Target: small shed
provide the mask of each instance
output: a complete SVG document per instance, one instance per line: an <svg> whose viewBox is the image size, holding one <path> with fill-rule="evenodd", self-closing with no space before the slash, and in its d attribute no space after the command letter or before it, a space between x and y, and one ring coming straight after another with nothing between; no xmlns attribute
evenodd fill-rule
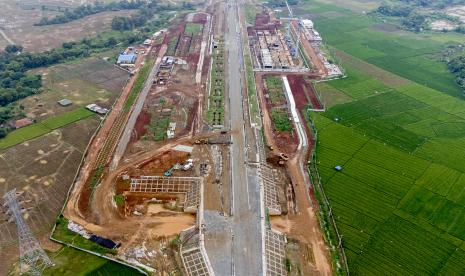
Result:
<svg viewBox="0 0 465 276"><path fill-rule="evenodd" d="M27 118L23 118L23 119L16 120L9 124L15 129L18 129L26 126L29 125L33 124L33 121L31 119Z"/></svg>
<svg viewBox="0 0 465 276"><path fill-rule="evenodd" d="M58 104L64 107L66 106L70 106L72 103L72 101L68 99L62 99L58 101Z"/></svg>
<svg viewBox="0 0 465 276"><path fill-rule="evenodd" d="M334 169L337 171L342 171L342 166L338 165L337 167L336 165Z"/></svg>
<svg viewBox="0 0 465 276"><path fill-rule="evenodd" d="M122 54L118 56L117 64L134 64L136 60L137 56L136 54Z"/></svg>
<svg viewBox="0 0 465 276"><path fill-rule="evenodd" d="M192 153L193 149L193 147L184 145L178 145L172 149L174 149L174 150L183 152Z"/></svg>

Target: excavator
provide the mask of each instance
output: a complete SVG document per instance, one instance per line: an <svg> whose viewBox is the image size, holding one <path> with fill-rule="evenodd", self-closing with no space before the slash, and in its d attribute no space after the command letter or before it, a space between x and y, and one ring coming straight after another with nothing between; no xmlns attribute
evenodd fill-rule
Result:
<svg viewBox="0 0 465 276"><path fill-rule="evenodd" d="M172 175L175 168L174 165L173 167L166 171L164 174L165 177L170 177Z"/></svg>

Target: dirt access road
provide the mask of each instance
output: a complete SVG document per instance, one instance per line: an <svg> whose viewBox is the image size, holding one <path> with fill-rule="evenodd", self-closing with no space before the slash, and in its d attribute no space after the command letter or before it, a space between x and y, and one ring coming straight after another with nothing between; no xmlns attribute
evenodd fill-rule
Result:
<svg viewBox="0 0 465 276"><path fill-rule="evenodd" d="M69 198L65 208L64 209L64 215L69 218L84 218L84 215L80 211L78 205L78 200L91 172L93 171L100 149L102 149L107 138L128 97L132 90L135 81L137 77L137 73L129 79L120 96L105 119L100 128L96 130L96 134L91 141L87 149L83 164L81 168L78 176L71 190ZM136 62L136 68L141 68L143 62L150 53L149 51L144 55L139 57Z"/></svg>
<svg viewBox="0 0 465 276"><path fill-rule="evenodd" d="M305 129L298 140L300 145L289 145L285 148L282 147L273 132L271 117L266 107L265 91L263 84L263 74L256 73L255 77L257 92L262 110L262 118L264 133L268 144L274 148L275 153L282 152L288 153L292 158L287 162L286 167L290 177L296 197L297 214L288 214L283 220L288 227L278 229L290 236L297 239L304 244L309 244L313 252L314 262L312 269L314 274L319 275L332 275L332 269L329 251L324 240L316 214L318 207L316 202L312 202L309 194L309 190L311 183L305 167L309 150L311 149L308 142L308 131ZM294 108L299 118L300 122L304 122L299 111ZM272 74L275 75L284 76L288 74ZM296 130L298 126L294 122L294 127ZM288 109L290 107L288 102Z"/></svg>
<svg viewBox="0 0 465 276"><path fill-rule="evenodd" d="M134 127L143 107L148 94L150 92L152 85L155 80L156 74L161 63L162 58L165 54L167 50L167 45L163 44L158 52L158 57L157 57L154 65L149 74L142 90L137 98L130 115L126 123L122 134L113 155L112 161L110 165L110 171L117 167L121 158L125 152L132 135Z"/></svg>
<svg viewBox="0 0 465 276"><path fill-rule="evenodd" d="M285 229L278 229L306 244L310 244L313 251L314 259L314 273L320 275L332 275L332 270L329 253L324 240L317 218L315 214L318 210L311 203L309 196L309 192L310 180L302 164L306 164L306 158L309 151L309 146L305 146L298 150L296 145L292 146L292 152L288 152L287 149L280 148L275 140L271 124L271 119L267 108L262 108L263 115L262 119L265 136L268 144L274 148L274 153L285 152L294 157L288 161L286 167L292 182L296 197L297 214L289 214L287 218L283 218L287 225L291 225ZM266 107L266 101L264 95L264 89L261 75L256 74L257 88L257 92L262 107Z"/></svg>
<svg viewBox="0 0 465 276"><path fill-rule="evenodd" d="M318 74L322 75L323 77L327 75L327 71L321 59L322 58L319 58L317 53L310 43L306 38L304 33L302 31L300 39L301 43L301 44L309 57L312 63L316 68L318 72ZM298 21L293 20L292 23L292 28L293 31L297 36L298 32L296 31L299 27Z"/></svg>

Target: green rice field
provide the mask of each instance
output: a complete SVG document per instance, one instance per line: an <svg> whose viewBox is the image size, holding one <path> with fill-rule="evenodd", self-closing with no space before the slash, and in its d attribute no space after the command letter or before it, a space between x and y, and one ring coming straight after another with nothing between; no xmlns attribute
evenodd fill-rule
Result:
<svg viewBox="0 0 465 276"><path fill-rule="evenodd" d="M316 149L318 169L324 190L330 202L348 262L350 275L463 275L465 271L465 183L465 102L458 87L444 65L430 56L441 50L447 42L465 40L450 34L417 34L400 31L388 32L373 28L378 23L375 18L317 1L304 1L302 11L318 14L314 19L317 28L340 58L348 77L332 81L316 86L324 99L326 90L333 97L346 100L334 102L325 113L312 113L312 119L318 132ZM342 166L342 171L335 171L334 166Z"/></svg>
<svg viewBox="0 0 465 276"><path fill-rule="evenodd" d="M63 276L92 275L144 275L136 270L127 266L93 255L68 247L64 247L59 250L60 251L48 253L55 265L55 266L46 269L43 274L47 276Z"/></svg>
<svg viewBox="0 0 465 276"><path fill-rule="evenodd" d="M89 117L93 115L94 113L82 107L80 107L72 111L60 114L31 125L20 128L11 132L4 138L0 140L0 149L4 149L24 142L37 137L41 136L54 130L75 122Z"/></svg>
<svg viewBox="0 0 465 276"><path fill-rule="evenodd" d="M318 14L315 23L316 28L322 35L327 44L337 49L389 71L423 85L457 97L461 95L461 89L455 82L454 76L448 72L445 64L435 58L434 54L441 52L445 44L455 42L464 43L465 37L453 33L447 34L433 33L415 34L398 30L390 32L380 30L385 22L378 18L364 14L344 9L339 6L326 4L335 0L324 1L318 0L306 0L300 9L301 14ZM360 3L366 1L351 1Z"/></svg>
<svg viewBox="0 0 465 276"><path fill-rule="evenodd" d="M201 33L203 29L203 25L202 24L192 23L187 23L185 26L185 28L184 33L190 35L197 35Z"/></svg>

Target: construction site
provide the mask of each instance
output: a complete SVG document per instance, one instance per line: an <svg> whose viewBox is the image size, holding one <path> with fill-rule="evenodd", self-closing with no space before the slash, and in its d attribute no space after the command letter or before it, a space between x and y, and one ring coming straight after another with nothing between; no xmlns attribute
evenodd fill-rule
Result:
<svg viewBox="0 0 465 276"><path fill-rule="evenodd" d="M256 15L255 26L246 27L239 1L212 1L205 11L188 13L173 20L169 28L161 31L143 45L145 52L138 55L131 70L134 74L88 145L62 213L56 223L52 239L60 243L93 252L135 267L143 273L158 275L330 275L332 271L330 257L316 215L318 207L312 195L306 167L312 139L305 120L305 110L322 111L324 106L312 82L341 75L341 71L318 52L322 42L313 43L304 29L299 20L289 21L286 28L268 9ZM249 107L250 98L244 84L243 51L250 51L261 121L257 123L252 122ZM150 68L136 97L131 94L146 66Z"/></svg>
<svg viewBox="0 0 465 276"><path fill-rule="evenodd" d="M295 43L293 38L291 35L289 25L285 29L281 21L271 18L271 14L265 12L261 14L258 14L255 21L255 25L247 28L250 49L253 57L252 59L255 68L264 70L283 69L291 70L296 69L302 69L306 68L304 62L299 55L299 46Z"/></svg>
<svg viewBox="0 0 465 276"><path fill-rule="evenodd" d="M130 106L123 96L112 110L89 146L63 213L62 223L57 224L53 238L67 242L63 237L72 233L80 238L73 239L72 245L80 247L88 242L78 240L98 237L96 243L111 251L103 250L110 256L157 275L165 273L172 274L191 269L186 266L192 262L194 267L199 260L205 267L202 226L203 197L206 184L216 184L222 178L211 174L222 170L214 162L221 162L219 150L229 144L227 134L208 132L204 135L198 135L204 126L202 112L210 55L207 47L210 43L211 14L203 12L187 14L173 22L170 28L157 33L148 45L144 43L148 50L135 61L133 72L140 72L145 64L153 64L138 96ZM204 194L215 197L219 192L209 192ZM214 147L217 153L211 153L209 147ZM195 249L200 255L195 260ZM216 202L209 199L210 204Z"/></svg>

